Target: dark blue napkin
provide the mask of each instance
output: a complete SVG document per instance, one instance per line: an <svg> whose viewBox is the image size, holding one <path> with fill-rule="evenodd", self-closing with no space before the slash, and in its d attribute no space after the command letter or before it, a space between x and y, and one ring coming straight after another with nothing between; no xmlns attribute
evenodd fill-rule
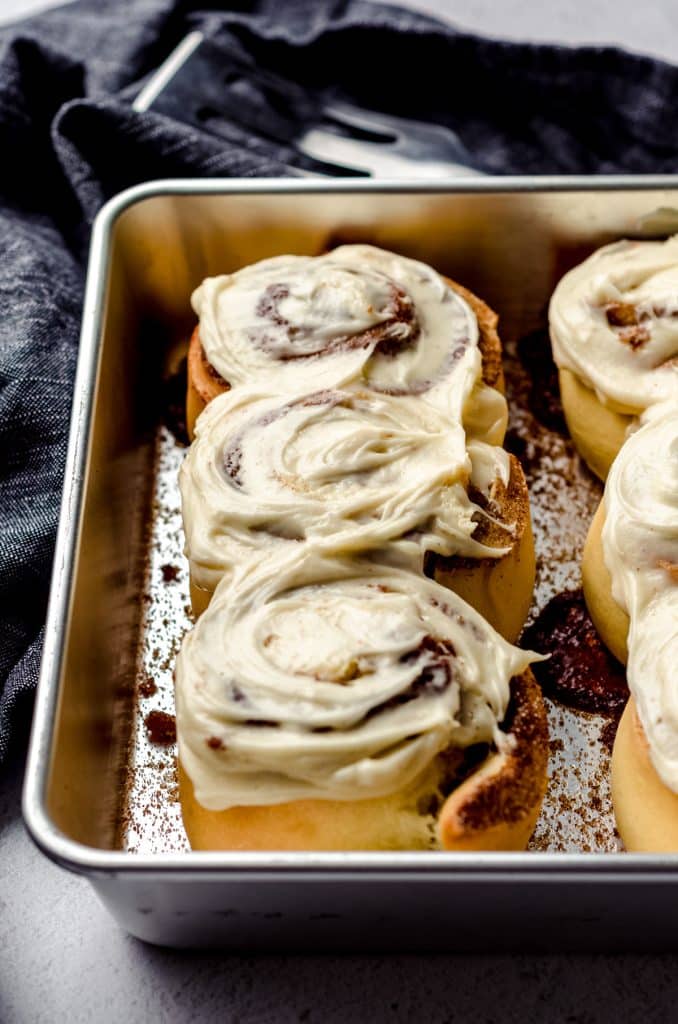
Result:
<svg viewBox="0 0 678 1024"><path fill-rule="evenodd" d="M500 43L470 36L415 13L353 0L269 0L200 5L189 0L84 0L0 30L0 762L8 753L12 733L36 683L67 436L71 389L77 350L87 241L91 222L102 202L120 189L147 179L172 176L266 176L286 173L279 148L224 141L159 113L136 114L129 104L144 80L191 28L197 28L259 64L314 90L331 90L368 107L454 126L477 166L490 173L673 172L678 166L678 72L667 64L609 49L574 49Z"/></svg>

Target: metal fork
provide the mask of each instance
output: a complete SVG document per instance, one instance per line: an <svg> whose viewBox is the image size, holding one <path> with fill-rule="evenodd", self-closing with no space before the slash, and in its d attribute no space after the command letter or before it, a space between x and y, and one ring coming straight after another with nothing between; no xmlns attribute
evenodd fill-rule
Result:
<svg viewBox="0 0 678 1024"><path fill-rule="evenodd" d="M476 175L481 173L471 166L472 158L455 133L449 128L384 114L369 112L344 103L328 103L323 106L323 115L348 132L359 130L384 136L378 141L335 133L326 128L314 127L307 129L295 142L297 149L308 157L346 168L352 168L379 177L405 177L415 179L427 179L460 175Z"/></svg>
<svg viewBox="0 0 678 1024"><path fill-rule="evenodd" d="M132 104L137 111L154 109L234 142L271 152L296 175L344 176L351 175L419 179L480 174L459 137L450 128L364 109L321 96L310 96L299 84L259 68L242 56L197 32L191 32L154 73Z"/></svg>

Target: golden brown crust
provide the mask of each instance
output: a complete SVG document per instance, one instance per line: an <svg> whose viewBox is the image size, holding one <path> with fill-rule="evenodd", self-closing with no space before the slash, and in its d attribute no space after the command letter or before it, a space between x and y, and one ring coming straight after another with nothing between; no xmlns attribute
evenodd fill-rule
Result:
<svg viewBox="0 0 678 1024"><path fill-rule="evenodd" d="M627 639L630 624L628 615L613 598L611 578L604 559L602 540L602 530L605 519L604 501L601 500L588 532L583 554L582 569L583 591L590 616L603 642L618 660L626 664L628 656Z"/></svg>
<svg viewBox="0 0 678 1024"><path fill-rule="evenodd" d="M515 740L513 748L505 753L495 753L448 797L441 813L439 825L442 844L445 849L466 850L497 850L524 849L534 829L547 783L548 749L548 728L546 712L541 691L530 669L512 680L512 696L507 717L507 726Z"/></svg>
<svg viewBox="0 0 678 1024"><path fill-rule="evenodd" d="M230 389L229 385L210 364L200 341L199 326L196 326L189 342L187 366L187 427L189 439L193 440L195 423L201 412L212 399ZM458 283L448 278L444 278L451 288L470 305L477 319L479 330L479 346L482 358L482 377L485 384L504 393L504 379L502 365L502 349L497 329L498 315L478 297Z"/></svg>
<svg viewBox="0 0 678 1024"><path fill-rule="evenodd" d="M627 850L634 852L678 852L678 796L661 781L651 762L647 740L638 716L634 700L630 698L619 724L613 750L612 763L612 799L618 830Z"/></svg>
<svg viewBox="0 0 678 1024"><path fill-rule="evenodd" d="M502 363L502 346L497 330L498 314L494 311L482 300L468 289L446 276L444 279L449 286L466 301L473 311L477 319L479 331L479 347L482 358L482 379L487 386L495 388L503 394L505 390L505 384Z"/></svg>
<svg viewBox="0 0 678 1024"><path fill-rule="evenodd" d="M187 410L186 415L189 440L193 440L196 420L208 403L214 398L230 389L230 385L224 380L209 362L200 341L199 326L196 326L191 337L189 344L187 362Z"/></svg>
<svg viewBox="0 0 678 1024"><path fill-rule="evenodd" d="M548 752L546 714L540 690L529 669L512 681L512 697L505 725L517 736L513 752L494 755L480 766L446 799L436 827L436 816L449 759L442 755L418 783L389 797L355 801L306 800L261 807L237 807L222 811L208 811L197 802L191 781L180 763L180 798L186 831L193 850L286 850L467 849L520 849L527 843L537 817L545 789ZM489 807L490 791L497 805L494 814ZM487 771L488 760L494 766L490 777Z"/></svg>
<svg viewBox="0 0 678 1024"><path fill-rule="evenodd" d="M486 558L476 559L460 556L445 557L434 554L427 555L426 568L427 574L456 593L479 611L495 629L512 642L517 638L524 624L531 603L535 576L535 559L528 491L522 467L514 455L509 455L511 469L508 488L498 486L496 495L487 510L493 518L482 516L473 535L478 541L493 547L509 547L510 551L500 558ZM489 505L481 494L471 491L470 495L481 507Z"/></svg>

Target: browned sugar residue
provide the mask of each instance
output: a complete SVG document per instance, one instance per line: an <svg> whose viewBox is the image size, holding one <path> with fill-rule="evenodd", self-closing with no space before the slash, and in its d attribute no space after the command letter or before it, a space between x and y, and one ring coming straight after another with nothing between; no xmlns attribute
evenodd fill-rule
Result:
<svg viewBox="0 0 678 1024"><path fill-rule="evenodd" d="M163 564L161 567L162 576L165 583L175 582L178 579L180 570L178 566L171 564Z"/></svg>
<svg viewBox="0 0 678 1024"><path fill-rule="evenodd" d="M544 328L536 330L526 335L518 341L517 350L520 361L528 372L530 381L528 399L530 410L538 421L546 428L560 434L567 433L560 397L557 368L552 357L548 330ZM519 458L524 453L514 452Z"/></svg>
<svg viewBox="0 0 678 1024"><path fill-rule="evenodd" d="M157 693L157 685L155 681L151 676L148 676L139 682L138 687L138 693L143 698L149 698L153 696Z"/></svg>
<svg viewBox="0 0 678 1024"><path fill-rule="evenodd" d="M612 302L605 306L606 318L610 326L618 330L618 339L628 345L634 350L640 348L650 340L650 333L647 327L642 326L642 321L649 319L649 312L640 313L634 305L627 303Z"/></svg>
<svg viewBox="0 0 678 1024"><path fill-rule="evenodd" d="M533 671L546 693L579 710L619 716L629 697L624 668L607 650L602 643L588 613L581 590L563 592L552 598L535 621L525 632L523 638L523 645L551 655L548 661L533 665Z"/></svg>
<svg viewBox="0 0 678 1024"><path fill-rule="evenodd" d="M648 329L642 326L634 327L624 328L619 331L619 339L630 347L634 351L643 347L650 339L650 333Z"/></svg>
<svg viewBox="0 0 678 1024"><path fill-rule="evenodd" d="M153 743L164 746L168 746L176 741L176 723L175 716L159 710L154 710L145 715L144 722L149 740Z"/></svg>
<svg viewBox="0 0 678 1024"><path fill-rule="evenodd" d="M605 307L606 318L610 326L617 327L623 327L634 326L638 324L638 312L635 306L629 303L615 302L609 302Z"/></svg>
<svg viewBox="0 0 678 1024"><path fill-rule="evenodd" d="M210 736L205 742L209 749L216 750L220 750L224 748L223 742L220 738L215 736Z"/></svg>

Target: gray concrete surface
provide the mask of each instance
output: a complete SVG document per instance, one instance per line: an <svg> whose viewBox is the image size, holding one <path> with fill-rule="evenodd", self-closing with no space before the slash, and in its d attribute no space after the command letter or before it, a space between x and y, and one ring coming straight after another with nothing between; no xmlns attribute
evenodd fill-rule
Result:
<svg viewBox="0 0 678 1024"><path fill-rule="evenodd" d="M418 955L364 956L231 956L215 953L185 953L152 948L122 934L85 883L53 866L28 842L19 819L20 763L0 787L0 1020L5 1024L90 1024L222 1021L229 1024L356 1024L367 1021L485 1024L593 1024L597 1022L660 1024L674 1020L677 957L628 955L488 956Z"/></svg>
<svg viewBox="0 0 678 1024"><path fill-rule="evenodd" d="M0 779L0 1020L1 1024L108 1022L166 1022L213 1021L266 1024L375 1021L465 1022L503 1024L562 1021L577 1024L612 1021L662 1024L676 1019L675 998L678 991L678 956L451 956L243 957L166 951L145 946L121 933L100 905L87 883L54 867L30 844L20 820L21 761ZM540 3L536 0L410 0L410 6L447 17L463 28L514 38L620 44L671 59L678 48L678 4L673 0L640 5L621 0L572 0L568 3ZM49 6L49 0L0 0L0 23L24 11Z"/></svg>

